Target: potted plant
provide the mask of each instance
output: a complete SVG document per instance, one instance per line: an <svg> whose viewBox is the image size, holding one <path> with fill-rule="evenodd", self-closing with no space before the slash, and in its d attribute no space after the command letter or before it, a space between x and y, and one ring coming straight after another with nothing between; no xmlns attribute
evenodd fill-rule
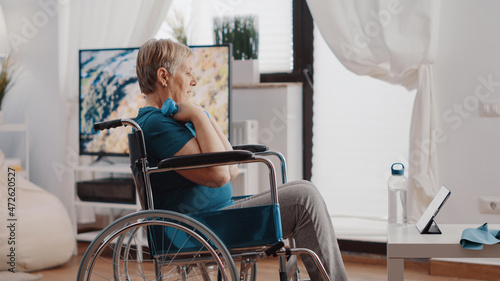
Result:
<svg viewBox="0 0 500 281"><path fill-rule="evenodd" d="M260 83L260 75L258 67L258 47L259 41L257 19L255 16L237 16L232 18L227 17L221 18L216 18L214 21L214 26L215 44L226 44L231 43L233 48L233 56L234 60L233 65L233 81L236 83Z"/></svg>
<svg viewBox="0 0 500 281"><path fill-rule="evenodd" d="M170 28L170 32L175 39L179 42L185 45L188 45L187 40L187 26L185 22L185 18L182 12L181 11L174 8L173 12L173 16L168 17L166 20L167 23Z"/></svg>
<svg viewBox="0 0 500 281"><path fill-rule="evenodd" d="M0 123L4 122L3 121L2 108L2 103L4 98L9 90L12 86L14 81L13 80L14 69L11 60L11 58L12 57L8 56L4 58L0 58L1 65L0 76Z"/></svg>

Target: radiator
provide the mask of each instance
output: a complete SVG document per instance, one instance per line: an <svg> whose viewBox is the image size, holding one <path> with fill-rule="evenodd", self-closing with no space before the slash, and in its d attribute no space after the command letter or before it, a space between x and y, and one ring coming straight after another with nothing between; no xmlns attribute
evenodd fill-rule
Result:
<svg viewBox="0 0 500 281"><path fill-rule="evenodd" d="M236 120L232 122L231 135L231 141L232 145L254 144L258 144L258 121L254 120Z"/></svg>

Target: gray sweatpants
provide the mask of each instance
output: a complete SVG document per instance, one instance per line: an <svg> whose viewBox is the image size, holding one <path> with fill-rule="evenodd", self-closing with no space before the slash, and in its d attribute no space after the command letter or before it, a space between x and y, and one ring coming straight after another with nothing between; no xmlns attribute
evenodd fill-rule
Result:
<svg viewBox="0 0 500 281"><path fill-rule="evenodd" d="M278 195L280 206L283 234L285 238L293 237L298 248L307 248L313 250L320 258L327 272L332 280L347 280L344 266L341 255L335 235L333 226L325 203L321 195L315 186L310 181L293 181L278 187ZM271 204L270 192L268 191L238 201L232 206L227 208L249 207L267 204ZM307 255L302 255L301 257L306 267L311 280L323 280L321 274L317 269L313 261Z"/></svg>

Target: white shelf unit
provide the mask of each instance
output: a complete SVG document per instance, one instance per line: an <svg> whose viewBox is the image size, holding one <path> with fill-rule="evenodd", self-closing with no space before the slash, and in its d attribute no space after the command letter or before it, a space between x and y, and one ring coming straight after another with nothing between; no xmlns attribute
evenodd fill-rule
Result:
<svg viewBox="0 0 500 281"><path fill-rule="evenodd" d="M72 220L74 225L74 231L76 235L76 241L89 242L93 241L100 232L101 230L78 233L78 211L78 207L82 207L97 208L95 207L124 210L128 210L132 212L138 211L142 209L138 196L134 188L135 197L136 199L134 204L130 203L110 203L106 202L84 201L80 200L77 193L77 184L83 176L87 180L99 179L108 177L109 173L113 178L115 174L122 175L115 178L124 178L122 177L130 178L132 177L131 170L128 164L121 163L117 164L98 163L96 164L92 164L80 165L74 168L74 179L73 198L74 200L73 205L74 207ZM138 254L142 253L142 250L146 243L140 243L138 246L136 243ZM145 241L144 237L139 233L136 241ZM116 218L110 215L110 223L112 223ZM85 175L79 175L85 173Z"/></svg>
<svg viewBox="0 0 500 281"><path fill-rule="evenodd" d="M141 209L139 198L136 193L136 200L135 204L127 203L98 202L94 201L83 201L78 197L77 190L77 184L84 176L86 181L106 177L104 176L99 176L96 174L118 174L122 176L116 178L131 177L131 172L130 167L126 164L90 164L86 165L80 165L74 168L74 177L73 200L74 211L72 220L74 225L74 230L76 235L77 241L84 241L88 242L92 240L98 232L90 232L78 233L78 207L95 207L136 211ZM81 175L86 172L85 176Z"/></svg>
<svg viewBox="0 0 500 281"><path fill-rule="evenodd" d="M25 176L29 181L29 174L30 176L29 169L30 165L29 164L29 143L28 118L26 117L24 123L4 123L0 124L0 133L4 134L5 133L24 133L25 143L25 161L22 174L25 174Z"/></svg>

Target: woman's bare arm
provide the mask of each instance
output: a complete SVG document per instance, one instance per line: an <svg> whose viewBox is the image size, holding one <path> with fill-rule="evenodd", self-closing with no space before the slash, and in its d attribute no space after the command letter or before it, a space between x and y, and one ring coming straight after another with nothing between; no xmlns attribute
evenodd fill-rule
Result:
<svg viewBox="0 0 500 281"><path fill-rule="evenodd" d="M175 155L176 156L194 154L216 152L226 151L226 147L222 142L216 130L202 108L191 103L181 103L183 102L177 104L179 109L177 114L173 116L175 120L185 122L189 121L193 122L196 132L196 137L187 142ZM193 182L209 187L220 187L230 181L231 177L230 169L226 166L217 166L213 167L177 171L179 174Z"/></svg>
<svg viewBox="0 0 500 281"><path fill-rule="evenodd" d="M225 150L228 151L233 151L232 146L216 121L212 116L210 116L210 120L212 125L217 133L219 138L224 146ZM233 179L237 177L239 173L238 167L235 163L234 165L229 165L228 168L229 168L230 178Z"/></svg>

